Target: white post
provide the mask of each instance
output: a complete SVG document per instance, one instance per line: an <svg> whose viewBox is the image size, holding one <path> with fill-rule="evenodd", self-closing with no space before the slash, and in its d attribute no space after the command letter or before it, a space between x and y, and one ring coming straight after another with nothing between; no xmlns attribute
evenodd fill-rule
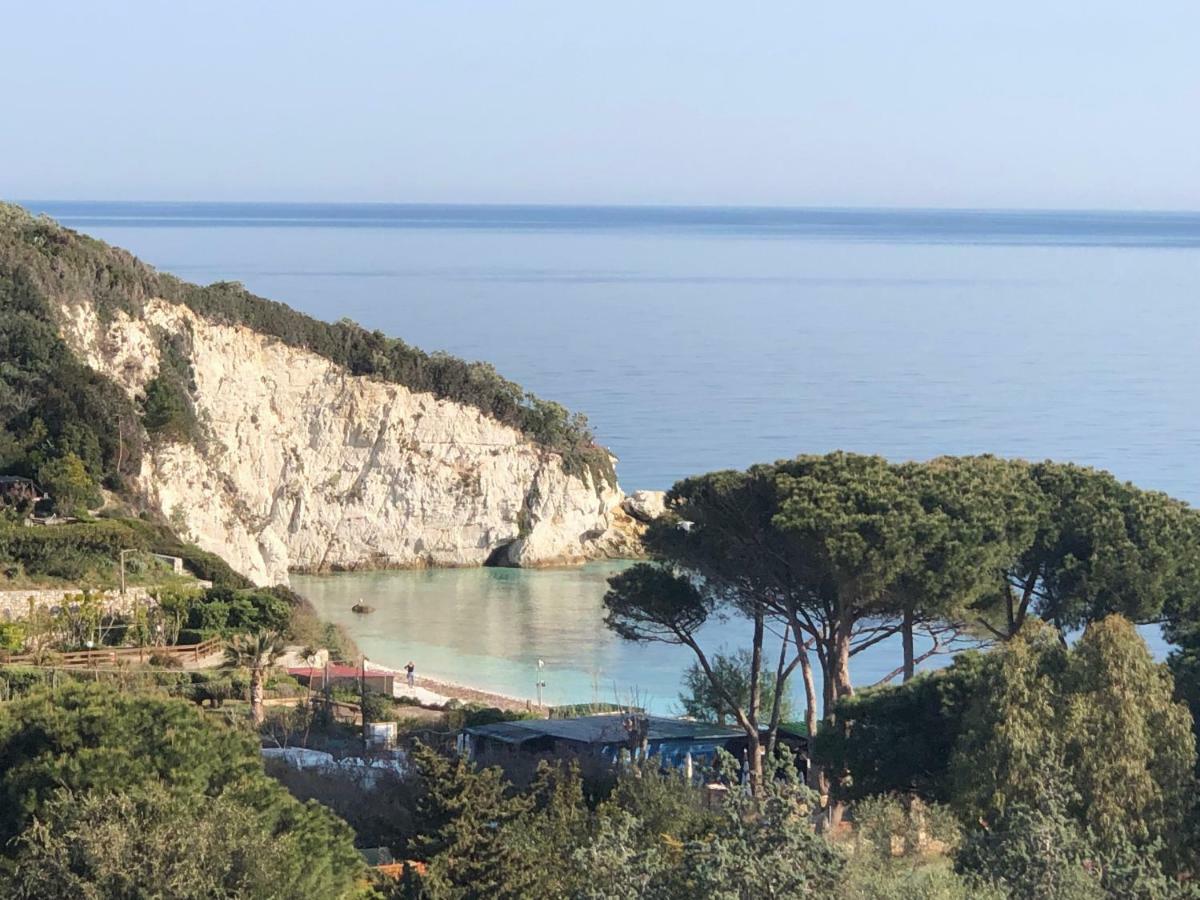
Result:
<svg viewBox="0 0 1200 900"><path fill-rule="evenodd" d="M124 599L126 592L125 556L125 554L135 551L130 549L123 549L119 551L120 575L120 595Z"/></svg>

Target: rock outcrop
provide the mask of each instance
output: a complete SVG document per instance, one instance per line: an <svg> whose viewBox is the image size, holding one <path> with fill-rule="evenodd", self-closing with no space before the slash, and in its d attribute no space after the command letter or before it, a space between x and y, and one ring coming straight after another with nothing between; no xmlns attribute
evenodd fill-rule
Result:
<svg viewBox="0 0 1200 900"><path fill-rule="evenodd" d="M324 358L240 326L217 324L178 304L147 300L144 315L134 318L120 312L103 322L90 302L75 300L61 310L60 329L77 356L136 397L158 370L164 337L185 347L194 371L193 397L204 437L195 443L155 442L144 455L135 491L198 545L221 556L257 583L285 582L289 571L321 571L376 567L471 566L486 564L548 566L638 554L641 524L624 506L620 487L566 470L561 457L477 410L386 382L355 375Z"/></svg>
<svg viewBox="0 0 1200 900"><path fill-rule="evenodd" d="M666 495L665 491L645 490L637 490L625 498L622 505L624 510L634 519L643 523L649 523L664 515L666 511Z"/></svg>

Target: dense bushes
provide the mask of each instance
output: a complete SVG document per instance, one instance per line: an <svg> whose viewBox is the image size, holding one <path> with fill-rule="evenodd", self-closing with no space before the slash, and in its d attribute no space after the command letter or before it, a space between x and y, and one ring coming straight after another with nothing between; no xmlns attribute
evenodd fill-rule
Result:
<svg viewBox="0 0 1200 900"><path fill-rule="evenodd" d="M233 571L221 558L182 541L165 526L133 518L103 518L95 521L33 528L0 523L0 574L76 581L87 576L99 586L116 584L118 555L121 549L132 549L181 557L192 574L219 587L236 588L250 587L250 581Z"/></svg>
<svg viewBox="0 0 1200 900"><path fill-rule="evenodd" d="M843 798L853 801L879 794L912 793L941 803L949 800L948 764L967 708L980 684L985 667L997 664L997 655L969 652L958 655L950 666L940 671L922 674L901 686L870 689L838 701L837 710L838 719L851 724L843 728L825 728L819 732L815 743L817 754L835 771L851 771L854 777L841 787Z"/></svg>
<svg viewBox="0 0 1200 900"><path fill-rule="evenodd" d="M183 637L195 637L197 642L213 637L262 631L280 632L287 628L293 609L288 601L266 590L256 589L235 590L228 587L214 587L203 591L164 592L160 595L159 602L164 611L177 616L182 623L180 642L191 643Z"/></svg>
<svg viewBox="0 0 1200 900"><path fill-rule="evenodd" d="M51 296L67 301L86 296L99 285L110 283L98 259L85 263L84 238L72 237L52 223L35 220L14 206L0 205L0 361L0 470L37 478L42 467L71 453L80 459L92 479L114 488L140 467L140 430L138 412L126 394L110 381L78 361L60 338L49 301ZM61 259L56 254L76 247L74 258ZM109 298L111 288L99 292Z"/></svg>
<svg viewBox="0 0 1200 900"><path fill-rule="evenodd" d="M256 742L250 734L210 720L179 700L119 694L101 685L72 685L0 706L0 855L0 894L9 898L159 896L197 897L348 896L362 868L348 827L320 805L299 803L264 773Z"/></svg>
<svg viewBox="0 0 1200 900"><path fill-rule="evenodd" d="M960 866L1016 896L1068 896L1050 889L1063 877L1089 883L1096 892L1079 896L1168 896L1128 888L1129 879L1161 879L1161 873L1186 874L1194 865L1200 804L1193 772L1197 757L1191 715L1173 696L1174 686L1165 666L1154 662L1144 642L1128 621L1114 615L1091 625L1070 649L1048 625L1029 621L1016 638L989 654L963 656L946 671L839 701L833 732L826 728L816 746L819 759L839 778L834 794L856 801L891 792L947 801L967 830ZM1038 848L1057 844L1062 858L1050 862Z"/></svg>
<svg viewBox="0 0 1200 900"><path fill-rule="evenodd" d="M27 437L39 419L52 436L51 455L73 451L82 458L93 477L119 485L121 475L137 471L141 421L151 433L194 440L197 428L190 401L188 364L180 348L163 348L167 365L148 386L139 412L113 384L76 362L56 333L52 306L81 299L93 302L102 317L120 310L136 317L151 296L181 303L217 322L243 325L329 359L357 375L370 376L473 407L563 455L565 466L578 473L589 471L595 479L616 481L607 452L596 446L585 418L551 401L542 400L501 376L487 363L465 361L444 353L430 354L347 321L324 323L281 304L255 296L236 283L218 283L203 288L155 271L127 253L9 205L0 205L0 358L14 361L0 373L0 420L8 434L8 449L0 448L0 467L33 475L27 457L32 451Z"/></svg>
<svg viewBox="0 0 1200 900"><path fill-rule="evenodd" d="M181 442L196 442L200 437L200 429L192 398L195 387L193 370L184 351L176 341L164 340L162 348L159 371L146 385L142 399L143 414L142 423L150 435Z"/></svg>
<svg viewBox="0 0 1200 900"><path fill-rule="evenodd" d="M33 693L66 685L91 683L100 681L116 692L160 694L200 704L219 706L226 700L244 697L249 686L248 676L238 671L218 670L141 669L120 671L54 669L20 665L0 665L0 701L16 699Z"/></svg>

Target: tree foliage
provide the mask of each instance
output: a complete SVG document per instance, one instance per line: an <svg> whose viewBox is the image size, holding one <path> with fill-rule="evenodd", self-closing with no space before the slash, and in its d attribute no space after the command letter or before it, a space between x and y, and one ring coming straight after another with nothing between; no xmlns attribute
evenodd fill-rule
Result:
<svg viewBox="0 0 1200 900"><path fill-rule="evenodd" d="M287 885L330 888L329 897L344 894L361 868L346 826L317 804L300 804L264 774L256 740L250 733L211 721L188 703L158 696L117 694L102 684L70 683L55 691L35 691L23 698L0 705L0 845L15 856L14 894L32 897L81 896L163 896L151 887L154 877L184 875L192 863L180 857L187 851L203 856L188 840L207 833L215 842L245 840L250 846L264 847L261 865ZM234 856L222 867L204 874L209 882L242 874L256 860ZM127 885L130 893L112 893L113 885ZM47 868L45 886L35 873ZM232 896L272 896L249 892ZM94 824L95 834L84 834Z"/></svg>
<svg viewBox="0 0 1200 900"><path fill-rule="evenodd" d="M181 540L165 526L133 518L101 518L93 522L64 524L45 528L30 528L0 522L0 573L9 577L25 575L43 580L60 579L75 582L85 579L96 587L113 586L118 583L118 553L125 548L181 557L192 574L222 588L245 589L252 584L217 556Z"/></svg>
<svg viewBox="0 0 1200 900"><path fill-rule="evenodd" d="M250 699L252 720L255 726L261 726L264 720L264 690L267 673L284 650L284 642L276 631L259 630L251 633L236 635L227 642L224 652L223 668L246 669L250 675Z"/></svg>
<svg viewBox="0 0 1200 900"><path fill-rule="evenodd" d="M1124 842L1102 849L1090 832L1068 813L1064 799L1050 790L1036 808L1021 803L1011 805L986 828L973 831L955 860L959 871L997 889L1009 900L1040 900L1051 897L1062 900L1178 900L1196 897L1195 891L1166 873L1157 854Z"/></svg>
<svg viewBox="0 0 1200 900"><path fill-rule="evenodd" d="M207 900L214 897L266 900L282 897L345 897L354 892L361 863L350 842L347 827L317 806L302 807L284 796L265 810L227 790L211 799L170 791L161 783L152 781L122 794L56 792L15 844L9 876L0 875L0 888L11 900L55 900L59 898L138 898L169 897L181 900Z"/></svg>
<svg viewBox="0 0 1200 900"><path fill-rule="evenodd" d="M82 515L87 513L88 509L100 505L101 497L98 487L80 458L72 451L62 456L49 460L38 469L38 478L43 488L51 495L55 512L65 515Z"/></svg>
<svg viewBox="0 0 1200 900"><path fill-rule="evenodd" d="M424 888L434 897L447 898L486 896L519 898L528 895L527 861L522 859L506 836L505 827L529 810L532 801L526 796L512 796L499 768L476 769L463 758L449 759L422 745L417 745L411 754L424 784L424 793L418 802L416 822L419 836L412 847L419 857L430 860Z"/></svg>
<svg viewBox="0 0 1200 900"><path fill-rule="evenodd" d="M54 693L41 693L0 707L0 845L19 833L55 789L63 787L76 791L120 792L156 778L197 796L214 796L235 782L261 771L256 746L247 734L205 722L195 708L182 701L117 694L99 685L71 684Z"/></svg>
<svg viewBox="0 0 1200 900"><path fill-rule="evenodd" d="M171 441L182 442L196 442L200 437L200 429L192 397L195 387L192 367L183 349L174 341L163 341L158 373L146 383L141 401L143 426L150 435Z"/></svg>
<svg viewBox="0 0 1200 900"><path fill-rule="evenodd" d="M427 791L416 822L423 836L413 843L413 851L428 862L428 874L409 889L412 895L434 898L496 896L598 898L743 898L833 895L845 863L842 853L814 830L811 819L815 796L792 778L771 782L759 798L734 793L717 809L705 808L695 788L676 774L636 765L624 770L612 795L593 810L586 805L577 769L543 764L529 789L519 792L494 769L477 770L462 760L444 759L422 747L414 755Z"/></svg>
<svg viewBox="0 0 1200 900"><path fill-rule="evenodd" d="M1005 568L1002 591L980 607L991 613L998 635L1008 637L1019 631L1030 613L1038 615L1064 633L1115 612L1136 623L1156 621L1192 603L1200 593L1200 516L1190 507L1159 492L1142 490L1105 472L1082 466L1048 461L1028 466L1040 510L1036 531L1021 553Z"/></svg>
<svg viewBox="0 0 1200 900"><path fill-rule="evenodd" d="M815 753L835 770L851 772L853 777L840 786L841 796L850 802L877 795L899 794L914 795L940 803L950 801L949 762L961 730L966 710L979 687L985 669L996 664L998 657L990 653L969 652L958 655L948 668L921 674L901 685L876 687L843 699L837 703L837 726L821 729L814 744Z"/></svg>
<svg viewBox="0 0 1200 900"><path fill-rule="evenodd" d="M951 802L971 834L1007 828L996 823L1025 822L1031 812L1057 810L1070 821L1089 850L1122 867L1139 855L1170 871L1182 871L1194 850L1196 803L1196 746L1189 709L1176 699L1167 667L1154 662L1144 641L1128 621L1111 615L1090 625L1072 648L1064 647L1052 625L1031 620L1015 638L988 653L963 655L945 670L838 702L838 728L824 730L817 741L817 753L851 775L838 789L853 801L891 791ZM985 848L991 838L977 836Z"/></svg>
<svg viewBox="0 0 1200 900"><path fill-rule="evenodd" d="M1168 665L1175 683L1176 699L1186 704L1191 712L1193 723L1193 731L1196 735L1200 747L1200 634L1189 634L1175 650L1168 656Z"/></svg>
<svg viewBox="0 0 1200 900"><path fill-rule="evenodd" d="M684 715L697 720L725 725L734 716L725 697L732 697L744 713L749 713L752 660L750 650L743 649L731 654L718 653L713 656L712 667L716 682L722 688L718 690L698 662L693 662L683 675L683 691L678 697ZM759 671L761 705L766 709L771 708L774 702L775 680L769 672ZM790 695L786 691L781 700L780 721L792 721L794 710Z"/></svg>
<svg viewBox="0 0 1200 900"><path fill-rule="evenodd" d="M1048 627L1029 627L999 652L999 665L986 669L965 717L950 766L954 800L967 820L1001 817L1013 803L1037 810L1056 802L1085 831L1096 850L1110 855L1128 847L1161 853L1162 861L1176 864L1186 852L1186 819L1195 800L1196 745L1187 708L1174 700L1171 678L1163 665L1154 663L1144 642L1126 620L1113 616L1089 626L1076 646L1066 651Z"/></svg>

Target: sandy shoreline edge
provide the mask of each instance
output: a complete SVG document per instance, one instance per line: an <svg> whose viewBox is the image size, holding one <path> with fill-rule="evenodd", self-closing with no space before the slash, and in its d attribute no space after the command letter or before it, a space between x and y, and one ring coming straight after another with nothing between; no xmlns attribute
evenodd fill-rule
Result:
<svg viewBox="0 0 1200 900"><path fill-rule="evenodd" d="M549 707L538 707L534 699L519 697L487 690L438 677L415 676L415 685L464 703L478 703L512 711L546 709ZM405 677L403 669L373 662L368 663L370 670L389 672L401 678Z"/></svg>

